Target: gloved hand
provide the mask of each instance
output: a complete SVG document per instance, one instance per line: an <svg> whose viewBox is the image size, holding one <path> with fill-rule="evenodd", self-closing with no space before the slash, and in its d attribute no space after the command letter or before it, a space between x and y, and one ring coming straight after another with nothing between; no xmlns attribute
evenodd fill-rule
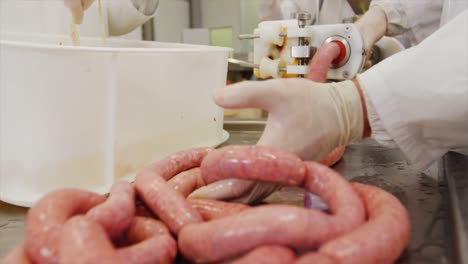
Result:
<svg viewBox="0 0 468 264"><path fill-rule="evenodd" d="M352 81L322 84L303 79L275 79L267 81L244 82L227 87L218 91L215 95L214 100L219 106L230 109L243 108L260 108L269 112L267 124L258 144L268 146L278 147L295 153L305 160L321 160L336 147L345 145L363 138L365 114L365 106L362 94ZM225 188L223 193L221 184L227 184L217 182L202 188L192 193L190 197L217 199L230 199L240 193L242 194L237 201L252 203L267 196L279 187L259 182L250 185L244 184L243 190L236 188Z"/></svg>
<svg viewBox="0 0 468 264"><path fill-rule="evenodd" d="M380 7L376 6L365 13L355 24L358 28L363 36L364 44L366 51L370 50L374 44L384 36L387 30L387 18L385 13Z"/></svg>
<svg viewBox="0 0 468 264"><path fill-rule="evenodd" d="M372 61L370 60L373 54L374 50L373 48L375 43L381 39L385 34L387 30L387 19L386 14L382 8L378 6L374 6L368 11L355 23L361 34L363 38L364 44L364 48L366 52L366 61L363 69L369 69L372 65Z"/></svg>
<svg viewBox="0 0 468 264"><path fill-rule="evenodd" d="M91 6L94 1L95 0L64 0L64 2L65 6L69 8L72 14L73 18L75 24L81 24L83 20L84 12L86 10Z"/></svg>
<svg viewBox="0 0 468 264"><path fill-rule="evenodd" d="M84 11L88 9L92 5L95 0L64 0L65 6L69 8L72 14L73 18L75 24L81 24L83 20L84 15ZM152 16L158 7L159 3L159 0L129 0L138 11L146 16Z"/></svg>

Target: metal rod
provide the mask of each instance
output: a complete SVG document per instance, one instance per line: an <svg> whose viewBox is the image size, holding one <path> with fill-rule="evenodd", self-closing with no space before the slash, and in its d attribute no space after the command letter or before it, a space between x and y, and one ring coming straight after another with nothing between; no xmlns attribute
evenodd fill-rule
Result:
<svg viewBox="0 0 468 264"><path fill-rule="evenodd" d="M258 68L260 67L259 64L255 64L250 62L243 61L241 60L229 58L228 61L230 63L239 65L244 67L251 68ZM287 72L287 67L280 67L279 70L281 72Z"/></svg>
<svg viewBox="0 0 468 264"><path fill-rule="evenodd" d="M453 232L455 235L454 241L455 247L454 249L455 257L459 263L465 263L468 259L468 253L466 249L468 246L467 231L465 228L462 212L460 212L460 208L464 205L460 205L458 197L460 197L457 190L457 186L454 177L451 172L447 171L447 166L453 166L453 164L449 161L449 157L452 157L458 161L457 164L467 164L462 160L465 158L457 159L458 154L449 153L444 157L443 162L443 172L447 183L448 191L448 195L450 210L450 215L452 219L453 227L456 232Z"/></svg>
<svg viewBox="0 0 468 264"><path fill-rule="evenodd" d="M240 36L239 34L239 39L243 40L246 39L253 39L260 38L260 35L258 34L241 34Z"/></svg>
<svg viewBox="0 0 468 264"><path fill-rule="evenodd" d="M255 39L260 38L260 35L258 34L240 34L239 37L240 40L251 39ZM278 35L281 37L287 37L287 32L282 32Z"/></svg>

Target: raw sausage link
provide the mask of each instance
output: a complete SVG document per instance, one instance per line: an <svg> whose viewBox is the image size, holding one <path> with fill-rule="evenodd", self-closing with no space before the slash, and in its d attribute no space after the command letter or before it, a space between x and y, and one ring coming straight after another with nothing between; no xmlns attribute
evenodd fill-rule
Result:
<svg viewBox="0 0 468 264"><path fill-rule="evenodd" d="M353 229L349 227L356 227L364 222L366 213L365 208L362 201L349 182L333 169L316 162L305 162L307 173L304 184L304 188L308 191L317 194L328 205L329 209L334 215L335 227L342 230L338 233L344 233Z"/></svg>
<svg viewBox="0 0 468 264"><path fill-rule="evenodd" d="M58 246L61 229L63 224L71 217L78 214L83 214L95 206L105 201L105 197L95 193L74 189L64 189L52 192L46 195L35 204L29 211L26 218L25 229L25 248L30 259L34 262L39 264L44 263L58 263Z"/></svg>
<svg viewBox="0 0 468 264"><path fill-rule="evenodd" d="M262 206L228 217L204 223L189 225L183 228L179 235L179 249L184 256L196 262L212 262L234 257L258 246L271 244L302 248L313 248L318 246L322 243L350 231L364 221L365 214L362 202L346 180L329 168L318 163L306 163L307 171L305 180L286 172L297 171L290 169L290 162L286 162L287 169L280 167L268 158L266 163L262 155L250 155L258 152L252 151L253 147L246 147L243 155L240 146L236 151L236 157L242 157L244 162L240 162L231 155L213 152L207 157L209 164L202 163L202 175L207 182L237 175L244 173L243 178L255 180L261 179L266 180L284 182L277 174L271 174L268 180L270 171L268 165L286 173L282 175L294 177L294 182L300 183L304 182L306 189L321 196L329 205L333 215L327 215L319 211L296 207L273 205ZM261 150L267 153L275 152L261 146ZM213 160L217 161L222 166L214 167ZM279 159L275 161L284 164L285 159ZM267 175L261 174L261 168L265 168L264 170ZM216 159L213 159L210 155L216 155Z"/></svg>
<svg viewBox="0 0 468 264"><path fill-rule="evenodd" d="M173 234L178 234L182 227L188 224L202 222L202 218L195 209L191 207L184 197L179 193L171 188L164 179L153 172L149 171L144 171L138 175L136 179L137 191L142 198L155 215L165 223L166 223Z"/></svg>
<svg viewBox="0 0 468 264"><path fill-rule="evenodd" d="M172 263L176 257L177 251L177 245L166 226L162 223L154 219L142 217L135 217L129 229L125 235L127 242L134 244L117 250L120 257L126 261L124 262L130 264L134 263L136 264L165 263Z"/></svg>
<svg viewBox="0 0 468 264"><path fill-rule="evenodd" d="M194 149L185 150L178 152L167 157L150 165L147 168L157 173L164 179L167 181L174 177L176 175L184 171L192 169L200 166L200 164L206 155L214 149L211 148L192 148Z"/></svg>
<svg viewBox="0 0 468 264"><path fill-rule="evenodd" d="M308 79L309 79L315 82L325 83L327 80L327 74L329 69L333 62L340 54L340 48L337 44L333 43L328 43L321 46L317 51L313 57L310 63Z"/></svg>
<svg viewBox="0 0 468 264"><path fill-rule="evenodd" d="M22 244L18 246L6 256L5 256L3 260L1 260L1 263L6 264L32 264L25 252L24 244Z"/></svg>
<svg viewBox="0 0 468 264"><path fill-rule="evenodd" d="M129 227L135 214L135 191L133 186L127 182L118 182L113 185L110 193L110 197L103 203L90 210L87 214L88 217L98 223L101 224L111 238L114 238Z"/></svg>
<svg viewBox="0 0 468 264"><path fill-rule="evenodd" d="M350 233L344 236L325 244L320 248L319 252L324 255L331 256L339 261L336 263L344 263L348 264L359 263L379 264L394 263L399 257L409 242L411 225L407 211L401 203L392 195L376 187L357 183L353 183L353 187L358 193L364 202L368 215L368 221Z"/></svg>
<svg viewBox="0 0 468 264"><path fill-rule="evenodd" d="M212 149L204 148L200 148L179 152L150 166L137 175L135 183L137 192L144 202L152 211L156 215L168 226L172 233L177 234L183 226L193 223L199 223L203 221L201 217L195 209L191 207L184 197L179 193L171 188L166 181L183 171L198 167L206 155Z"/></svg>
<svg viewBox="0 0 468 264"><path fill-rule="evenodd" d="M60 259L61 263L69 263L71 260L74 263L127 263L131 264L136 263L142 264L149 263L172 263L175 258L177 252L176 243L165 226L160 222L150 218L134 217L129 229L125 234L126 241L132 245L121 248L117 251L113 246L102 226L86 217L78 216L69 220L64 226L62 230L60 244Z"/></svg>
<svg viewBox="0 0 468 264"><path fill-rule="evenodd" d="M147 217L155 219L157 218L150 209L146 208L148 207L142 202L138 202L138 200L136 204L136 209L135 216Z"/></svg>
<svg viewBox="0 0 468 264"><path fill-rule="evenodd" d="M302 160L295 155L289 152L269 147L259 146L230 146L215 150L206 156L201 165L202 174L204 181L208 184L219 180L231 178L261 180L286 185L290 185L294 186L301 185L305 175L306 170Z"/></svg>
<svg viewBox="0 0 468 264"><path fill-rule="evenodd" d="M325 83L327 80L327 75L329 68L334 60L340 55L340 49L338 45L334 43L327 43L329 44L322 45L317 51L311 61L310 64L308 79L309 79L315 82ZM344 146L335 149L319 162L327 166L331 166L338 162L344 154L345 148Z"/></svg>
<svg viewBox="0 0 468 264"><path fill-rule="evenodd" d="M199 224L188 225L181 230L178 240L180 252L189 259L195 262L215 262L235 257L245 253L259 246L272 244L312 249L317 246L323 241L332 238L335 230L330 221L331 217L314 210L288 206L276 205L266 205L251 209L232 216Z"/></svg>
<svg viewBox="0 0 468 264"><path fill-rule="evenodd" d="M292 250L287 247L279 246L263 246L255 249L238 259L230 263L233 264L249 264L253 263L258 264L289 264L294 263L296 256Z"/></svg>
<svg viewBox="0 0 468 264"><path fill-rule="evenodd" d="M206 185L205 184L201 176L201 172L200 168L194 168L180 173L168 181L168 183L172 188L180 193L185 197L186 197L195 190Z"/></svg>
<svg viewBox="0 0 468 264"><path fill-rule="evenodd" d="M85 216L76 216L69 220L63 227L60 237L60 263L87 264L103 263L108 264L118 263L125 264L118 255L107 235L103 227L99 224L91 220Z"/></svg>
<svg viewBox="0 0 468 264"><path fill-rule="evenodd" d="M209 221L237 214L250 208L250 207L244 204L229 202L224 202L215 200L201 199L190 199L189 202L199 213L202 217L204 221Z"/></svg>

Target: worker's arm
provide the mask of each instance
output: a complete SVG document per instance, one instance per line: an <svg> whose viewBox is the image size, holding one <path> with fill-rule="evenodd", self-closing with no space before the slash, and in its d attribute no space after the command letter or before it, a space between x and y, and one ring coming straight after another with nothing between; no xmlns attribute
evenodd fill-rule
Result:
<svg viewBox="0 0 468 264"><path fill-rule="evenodd" d="M414 9L416 4L409 4L405 3L401 0L372 0L370 4L369 9L356 23L356 24L362 35L364 42L364 47L366 51L367 57L369 59L371 55L371 51L374 45L385 36L395 36L403 33L410 29L408 18L407 8ZM366 61L366 69L370 67L370 61Z"/></svg>
<svg viewBox="0 0 468 264"><path fill-rule="evenodd" d="M120 0L118 1L111 0L107 1L106 0L109 29L110 35L123 35L129 33L139 26L140 26L150 19L155 13L159 4L159 0ZM70 9L75 23L80 24L82 23L85 11L96 1L94 0L64 0L65 5Z"/></svg>
<svg viewBox="0 0 468 264"><path fill-rule="evenodd" d="M414 164L417 169L423 169L449 151L468 147L468 19L468 9L463 13L415 47L395 55L382 62L361 75L358 79L365 96L373 138L384 144L397 145Z"/></svg>
<svg viewBox="0 0 468 264"><path fill-rule="evenodd" d="M372 0L368 12L372 12L375 10L379 10L384 14L386 22L385 24L386 26L382 34L389 36L395 36L400 34L404 32L410 28L410 19L408 9L413 9L417 8L416 4L406 3L410 1L400 0ZM369 26L373 26L371 23Z"/></svg>
<svg viewBox="0 0 468 264"><path fill-rule="evenodd" d="M269 112L267 125L258 144L278 147L295 153L305 160L319 160L336 147L366 138L370 135L380 143L397 145L415 165L417 169L421 170L450 150L457 150L468 147L468 79L467 40L468 10L418 46L395 55L359 76L358 81L321 84L302 79L277 79L259 82L244 82L219 90L215 97L216 103L225 108L261 108ZM239 192L239 188L225 188L215 183L196 191L192 197L217 198L241 196L247 202L255 201L258 197L264 197L276 189L259 182L248 187L246 192Z"/></svg>

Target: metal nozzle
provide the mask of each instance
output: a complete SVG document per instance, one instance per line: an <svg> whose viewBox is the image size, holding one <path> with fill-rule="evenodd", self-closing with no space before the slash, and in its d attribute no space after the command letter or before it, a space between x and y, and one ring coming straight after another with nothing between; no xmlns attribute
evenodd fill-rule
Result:
<svg viewBox="0 0 468 264"><path fill-rule="evenodd" d="M239 37L240 40L251 39L255 39L260 38L260 35L258 34L240 34ZM281 37L287 37L287 32L282 32L278 35Z"/></svg>

